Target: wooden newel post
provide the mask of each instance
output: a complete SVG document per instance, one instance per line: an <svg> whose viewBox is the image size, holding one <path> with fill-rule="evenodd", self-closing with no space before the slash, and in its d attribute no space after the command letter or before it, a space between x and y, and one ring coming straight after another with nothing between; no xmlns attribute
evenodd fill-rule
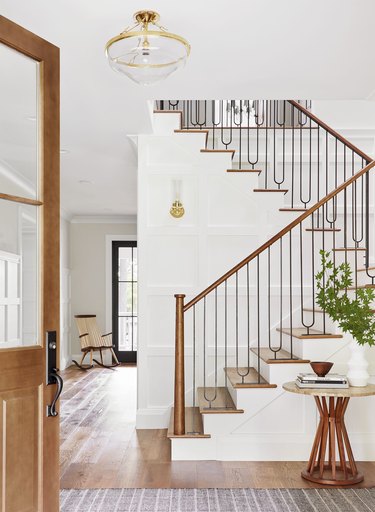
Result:
<svg viewBox="0 0 375 512"><path fill-rule="evenodd" d="M176 320L175 343L175 376L174 399L174 435L185 435L185 391L184 368L184 302L185 294L176 294Z"/></svg>

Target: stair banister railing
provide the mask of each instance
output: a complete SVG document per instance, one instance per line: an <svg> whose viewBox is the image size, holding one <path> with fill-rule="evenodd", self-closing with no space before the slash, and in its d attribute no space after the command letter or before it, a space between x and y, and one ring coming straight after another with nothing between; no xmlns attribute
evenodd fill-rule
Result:
<svg viewBox="0 0 375 512"><path fill-rule="evenodd" d="M257 278L258 308L258 332L259 330L259 259L262 254L269 252L272 248L279 247L282 257L282 240L287 234L290 245L290 255L291 251L292 230L299 225L300 237L300 249L302 258L302 222L311 218L312 229L307 229L311 234L313 242L316 225L315 217L316 215L321 227L324 248L324 231L331 231L333 235L333 250L341 250L335 246L335 232L340 231L337 226L338 205L342 192L344 196L344 240L347 239L348 222L351 221L352 239L355 244L354 251L357 264L357 252L360 248L358 244L364 237L366 242L366 251L365 258L366 274L374 281L374 276L368 272L369 260L370 235L369 230L370 221L369 216L369 172L375 165L371 158L314 116L297 102L290 102L307 118L312 118L317 125L329 133L362 159L362 162L367 164L362 169L351 176L311 207L305 211L296 219L207 288L184 305L184 295L176 295L176 347L174 421L174 435L185 435L185 376L184 365L185 361L184 352L184 314L193 307L194 329L195 333L195 306L203 299L205 308L207 296L215 289L215 303L217 303L217 290L220 285L225 284L225 309L227 298L227 282L230 277L235 276L237 284L238 272L247 265L247 274L249 262L255 261L258 274ZM358 214L357 201L357 187L363 196L365 186L365 206ZM352 202L351 207L352 217L350 221L348 214L346 200L350 193L350 186ZM357 216L362 227L362 236L357 235ZM283 285L282 281L280 287L281 292L280 301L281 305ZM345 243L345 261L347 258L347 249ZM281 347L274 351L276 356ZM194 355L195 353L195 334L194 335ZM344 168L346 154L344 150ZM195 380L195 368L192 375ZM258 351L259 347L259 331L258 333ZM292 274L290 270L290 280L292 280ZM236 293L238 293L238 287L236 283ZM330 229L324 229L327 224ZM225 326L228 321L225 316ZM215 373L215 386L217 378ZM306 325L307 330L311 327ZM357 287L357 276L355 285ZM215 345L217 350L217 340ZM344 171L345 177L346 167Z"/></svg>
<svg viewBox="0 0 375 512"><path fill-rule="evenodd" d="M345 146L353 151L358 155L363 158L366 163L370 163L373 159L348 140L325 123L295 100L287 100L292 105L298 110L305 114L309 118L319 126L329 133L336 139L343 143Z"/></svg>

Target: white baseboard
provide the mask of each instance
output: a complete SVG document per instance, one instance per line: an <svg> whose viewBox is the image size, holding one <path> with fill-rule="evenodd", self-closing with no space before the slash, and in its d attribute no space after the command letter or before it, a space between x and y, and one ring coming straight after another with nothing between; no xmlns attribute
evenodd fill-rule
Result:
<svg viewBox="0 0 375 512"><path fill-rule="evenodd" d="M63 370L70 366L72 363L72 358L75 358L75 356L71 356L63 357L61 355L60 360L60 370Z"/></svg>
<svg viewBox="0 0 375 512"><path fill-rule="evenodd" d="M168 428L170 417L170 407L156 407L152 408L137 409L136 424L136 429L161 429Z"/></svg>
<svg viewBox="0 0 375 512"><path fill-rule="evenodd" d="M213 436L208 439L188 439L178 438L172 439L172 460L217 460L228 461L232 460L241 461L308 461L312 444L311 435L293 435L289 434L259 435L243 436ZM375 445L372 434L353 434L349 435L356 460L361 461L375 461Z"/></svg>

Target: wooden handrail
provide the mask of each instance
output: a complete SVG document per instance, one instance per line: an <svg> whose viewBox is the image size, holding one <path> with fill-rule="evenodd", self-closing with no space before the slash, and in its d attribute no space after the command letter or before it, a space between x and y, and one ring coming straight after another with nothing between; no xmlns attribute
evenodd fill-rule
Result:
<svg viewBox="0 0 375 512"><path fill-rule="evenodd" d="M362 151L357 147L341 135L326 124L296 101L294 100L287 100L289 103L302 112L313 121L326 131L339 140L346 146L352 150L365 160L367 164L373 161L373 159Z"/></svg>
<svg viewBox="0 0 375 512"><path fill-rule="evenodd" d="M256 250L208 287L184 306L184 312L185 312L216 288L233 275L248 263L255 258L281 238L308 217L312 215L315 211L332 199L334 197L375 166L375 161L373 160L361 170L352 176L333 191L323 198L292 222L275 235Z"/></svg>

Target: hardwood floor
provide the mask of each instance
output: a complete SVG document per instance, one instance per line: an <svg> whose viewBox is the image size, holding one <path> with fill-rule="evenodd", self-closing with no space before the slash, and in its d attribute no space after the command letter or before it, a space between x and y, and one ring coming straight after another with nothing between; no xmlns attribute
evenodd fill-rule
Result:
<svg viewBox="0 0 375 512"><path fill-rule="evenodd" d="M119 367L114 370L109 370L98 368L84 372L75 367L71 367L61 373L64 379L64 392L61 399L61 488L114 488L118 487L143 488L202 488L211 487L298 488L321 487L302 479L299 472L306 467L306 462L266 462L170 461L170 443L166 436L167 430L135 430L136 398L136 367ZM358 487L375 487L375 462L363 462L358 464L360 471L364 471L365 479Z"/></svg>

